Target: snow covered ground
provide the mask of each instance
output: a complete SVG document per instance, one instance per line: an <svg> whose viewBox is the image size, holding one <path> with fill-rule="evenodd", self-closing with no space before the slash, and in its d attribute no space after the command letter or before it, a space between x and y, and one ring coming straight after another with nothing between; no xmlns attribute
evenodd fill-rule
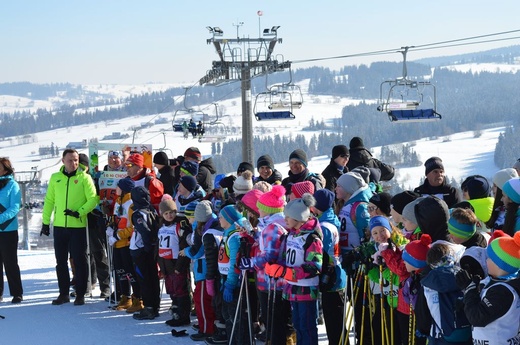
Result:
<svg viewBox="0 0 520 345"><path fill-rule="evenodd" d="M51 301L58 296L58 286L54 268L55 264L54 253L50 251L23 251L19 252L19 262L22 273L22 281L24 289L24 301L20 304L11 305L7 285L4 295L4 302L0 303L0 314L6 318L0 320L0 344L73 344L78 345L101 344L137 344L141 345L152 344L156 345L173 343L181 345L188 344L193 345L206 343L192 341L189 337L175 338L171 335L171 327L163 323L171 318L167 311L171 302L166 294L162 293L161 309L160 316L153 320L139 321L133 319L131 314L111 310L103 299L98 298L100 291L94 289L93 298L87 298L84 306L75 306L71 303L58 306L51 305ZM320 344L327 344L324 326L319 326L319 332ZM186 328L188 334L197 333L190 326L173 328L178 331ZM192 317L192 324L196 321L196 317Z"/></svg>

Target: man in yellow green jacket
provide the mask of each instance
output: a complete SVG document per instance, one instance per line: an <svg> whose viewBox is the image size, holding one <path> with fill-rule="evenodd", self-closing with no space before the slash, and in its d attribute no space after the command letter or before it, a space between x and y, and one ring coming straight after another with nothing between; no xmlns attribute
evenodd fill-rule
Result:
<svg viewBox="0 0 520 345"><path fill-rule="evenodd" d="M87 214L95 208L99 201L92 178L79 163L79 153L73 149L65 149L62 158L63 165L60 170L51 176L44 202L42 221L42 229L40 235L50 235L50 227L51 217L54 213L54 246L57 265L56 269L59 289L59 297L52 301L52 305L60 305L69 302L69 284L70 280L68 264L69 251L75 265L76 295L74 305L84 305L84 297L87 287L88 268L87 263L87 236L86 232L87 222Z"/></svg>

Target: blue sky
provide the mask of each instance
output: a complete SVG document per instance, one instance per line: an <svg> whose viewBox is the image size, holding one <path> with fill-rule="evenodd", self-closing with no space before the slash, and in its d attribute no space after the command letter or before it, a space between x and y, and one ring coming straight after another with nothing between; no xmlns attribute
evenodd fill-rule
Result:
<svg viewBox="0 0 520 345"><path fill-rule="evenodd" d="M236 38L236 23L244 22L239 31L240 36L258 37L259 23L258 9L264 11L260 21L261 28L280 25L279 35L284 41L275 48L275 52L290 61L345 55L419 45L519 29L520 2L516 0L494 1L473 0L399 1L376 0L340 1L207 1L153 0L149 1L113 0L66 1L62 0L11 0L0 3L0 82L27 81L42 83L52 82L128 84L155 82L191 84L203 76L217 57L213 46L205 43L210 36L205 26L218 26L224 30L224 37ZM499 43L440 49L408 54L409 60L429 56L450 55L463 52L483 50L496 47L520 44L520 38ZM400 61L400 53L374 57L340 59L308 64L294 64L293 68L321 65L336 69L342 66L384 60Z"/></svg>

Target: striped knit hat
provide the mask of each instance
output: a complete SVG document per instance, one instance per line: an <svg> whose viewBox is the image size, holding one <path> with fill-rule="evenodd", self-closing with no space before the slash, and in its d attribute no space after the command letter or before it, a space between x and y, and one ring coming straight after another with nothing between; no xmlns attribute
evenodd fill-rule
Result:
<svg viewBox="0 0 520 345"><path fill-rule="evenodd" d="M414 267L419 269L423 268L427 266L427 253L429 249L432 242L431 237L427 234L423 234L419 240L415 240L407 244L402 254L402 259L407 263Z"/></svg>
<svg viewBox="0 0 520 345"><path fill-rule="evenodd" d="M195 216L195 211L196 207L199 203L200 202L196 200L189 203L186 207L184 211L184 215L188 218L194 218Z"/></svg>
<svg viewBox="0 0 520 345"><path fill-rule="evenodd" d="M520 232L516 232L514 237L500 237L490 242L487 248L487 252L488 258L494 262L499 268L510 274L512 274L520 270Z"/></svg>
<svg viewBox="0 0 520 345"><path fill-rule="evenodd" d="M293 194L294 194L296 198L301 198L304 193L307 193L314 194L315 188L312 182L310 181L302 181L304 182L299 182L295 183L291 186L291 190Z"/></svg>
<svg viewBox="0 0 520 345"><path fill-rule="evenodd" d="M448 232L452 235L458 238L463 239L468 239L472 237L475 233L476 231L476 224L464 224L459 222L452 216L451 216L448 221Z"/></svg>
<svg viewBox="0 0 520 345"><path fill-rule="evenodd" d="M509 180L503 185L502 191L515 203L520 204L520 178L513 178Z"/></svg>
<svg viewBox="0 0 520 345"><path fill-rule="evenodd" d="M238 211L234 205L228 205L221 209L219 214L230 224L232 225L244 216Z"/></svg>
<svg viewBox="0 0 520 345"><path fill-rule="evenodd" d="M279 185L275 185L272 190L260 196L258 200L257 205L258 209L268 214L273 214L278 213L283 211L285 203L284 197L285 195L285 187Z"/></svg>
<svg viewBox="0 0 520 345"><path fill-rule="evenodd" d="M199 164L195 162L189 161L185 161L181 166L180 171L184 173L187 176L196 176L198 173L199 168Z"/></svg>

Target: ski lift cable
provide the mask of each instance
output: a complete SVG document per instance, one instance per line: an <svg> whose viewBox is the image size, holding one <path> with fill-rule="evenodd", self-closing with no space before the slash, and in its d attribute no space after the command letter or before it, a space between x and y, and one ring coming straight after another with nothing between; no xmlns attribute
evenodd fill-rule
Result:
<svg viewBox="0 0 520 345"><path fill-rule="evenodd" d="M411 47L409 51L426 50L426 47L430 47L427 49L438 49L448 47L443 45L450 43L460 42L482 38L503 35L520 32L520 28L519 30L514 30L470 37L438 42L419 45L415 45L413 49ZM344 55L326 57L316 58L297 60L293 60L292 63L303 63L339 59L357 57L392 54L399 52L403 48L399 48L389 49L370 52L366 52ZM515 37L503 38L497 38L497 39L481 41L469 43L465 43L449 45L449 47L463 46L471 44L475 44L497 42L520 38L520 37L516 36Z"/></svg>

